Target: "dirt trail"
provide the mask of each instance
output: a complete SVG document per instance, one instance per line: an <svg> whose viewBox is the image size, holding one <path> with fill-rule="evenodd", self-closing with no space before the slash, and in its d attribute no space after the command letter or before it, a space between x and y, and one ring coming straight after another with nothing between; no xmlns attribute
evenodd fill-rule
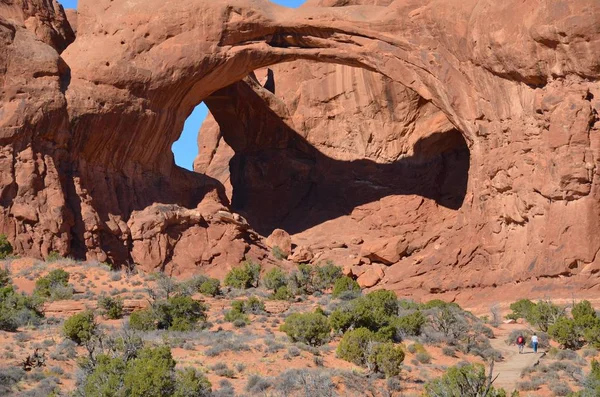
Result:
<svg viewBox="0 0 600 397"><path fill-rule="evenodd" d="M494 387L503 388L508 392L512 392L516 387L523 369L536 365L544 354L538 348L538 353L533 353L532 347L526 346L523 354L519 354L517 346L509 346L504 342L513 329L519 329L524 327L518 324L512 325L502 324L499 328L494 330L496 338L490 340L492 347L502 353L504 361L494 363L494 376L499 375L494 383Z"/></svg>

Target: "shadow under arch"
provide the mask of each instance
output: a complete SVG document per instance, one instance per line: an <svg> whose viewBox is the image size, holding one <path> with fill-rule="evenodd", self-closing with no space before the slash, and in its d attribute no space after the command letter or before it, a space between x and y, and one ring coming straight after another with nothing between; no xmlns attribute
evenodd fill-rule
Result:
<svg viewBox="0 0 600 397"><path fill-rule="evenodd" d="M232 209L244 215L255 230L266 236L276 228L282 228L292 234L298 233L329 220L350 214L356 207L393 195L417 195L434 200L438 205L455 210L462 206L467 190L470 161L470 150L461 132L455 128L432 133L417 140L413 148L413 154L391 163L382 164L368 159L345 161L334 159L322 153L285 122L285 110L273 95L249 78L218 91L204 100L220 128L223 138L236 152L230 162L231 183L233 188Z"/></svg>

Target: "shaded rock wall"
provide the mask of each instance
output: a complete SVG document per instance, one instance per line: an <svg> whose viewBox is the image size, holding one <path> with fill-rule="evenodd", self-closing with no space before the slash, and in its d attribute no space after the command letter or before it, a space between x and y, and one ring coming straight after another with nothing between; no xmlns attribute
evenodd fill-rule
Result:
<svg viewBox="0 0 600 397"><path fill-rule="evenodd" d="M209 222L227 202L227 188L215 178L176 168L170 150L194 106L206 99L225 139L235 153L231 175L233 207L245 210L249 225L266 232L280 223L296 230L300 243L342 249L341 256L372 267L361 259L360 238L372 246L403 248L398 261L375 272L384 284L400 290L440 292L547 277L567 277L588 288L597 285L598 218L598 123L600 59L599 5L593 0L559 1L420 1L318 2L294 11L260 0L162 2L158 0L81 0L77 16L77 39L67 47L71 30L63 11L52 1L5 2L0 9L1 153L2 170L0 226L21 254L44 256L50 251L118 263L137 262L145 269L183 269L196 272L206 267L225 268L247 253L266 254L259 237L237 220L231 237L223 238L221 221ZM290 97L278 98L277 78L290 64L275 70L275 94L242 80L256 69L301 59L364 68L350 79L330 65L340 82L341 93L368 94L371 86L378 90L362 98L330 98L331 86L301 87L308 77L290 69ZM468 181L446 177L465 163L468 148ZM321 233L353 240L315 244ZM399 238L401 243L372 245L366 238ZM318 232L337 212L345 221ZM221 247L208 256L203 248L186 255L198 240L198 247ZM226 245L238 240L237 254L228 258ZM341 107L373 116L348 117ZM300 208L307 215L300 220L286 214ZM443 203L444 196L461 198L455 204ZM224 170L209 160L203 167Z"/></svg>

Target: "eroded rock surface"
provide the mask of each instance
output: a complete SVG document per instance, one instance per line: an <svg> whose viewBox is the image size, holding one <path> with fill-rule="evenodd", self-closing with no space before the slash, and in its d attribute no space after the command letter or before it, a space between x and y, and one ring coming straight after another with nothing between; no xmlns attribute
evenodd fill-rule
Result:
<svg viewBox="0 0 600 397"><path fill-rule="evenodd" d="M162 269L177 274L202 271L223 272L246 256L265 259L269 253L261 237L280 227L290 233L294 244L310 248L315 262L332 258L346 266L363 268L364 285L375 283L407 294L456 293L472 287L490 287L562 277L579 288L598 288L600 237L598 113L600 105L600 6L595 0L555 1L359 1L315 0L294 11L263 0L208 1L110 0L81 0L76 18L77 40L62 8L51 0L13 1L0 4L0 170L0 231L6 233L20 255L45 256L51 251L121 264L137 262L144 270ZM193 107L205 100L214 117L201 132L201 151L194 174L175 167L170 149ZM251 72L266 67L273 71L265 81ZM216 215L220 210L231 214L238 224ZM392 241L374 248L372 241Z"/></svg>

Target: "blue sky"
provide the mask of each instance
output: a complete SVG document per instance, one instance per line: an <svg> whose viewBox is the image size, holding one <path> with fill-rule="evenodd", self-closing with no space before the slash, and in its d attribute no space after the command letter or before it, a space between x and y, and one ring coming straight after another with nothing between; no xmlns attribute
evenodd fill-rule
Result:
<svg viewBox="0 0 600 397"><path fill-rule="evenodd" d="M204 104L198 105L186 121L183 132L179 140L172 145L172 150L175 156L175 163L183 168L192 169L193 161L197 154L197 135L200 127L207 115L208 110ZM306 1L304 0L271 0L275 3L290 7L298 7ZM57 0L66 8L77 8L77 0ZM213 1L222 1L220 0L210 0Z"/></svg>

